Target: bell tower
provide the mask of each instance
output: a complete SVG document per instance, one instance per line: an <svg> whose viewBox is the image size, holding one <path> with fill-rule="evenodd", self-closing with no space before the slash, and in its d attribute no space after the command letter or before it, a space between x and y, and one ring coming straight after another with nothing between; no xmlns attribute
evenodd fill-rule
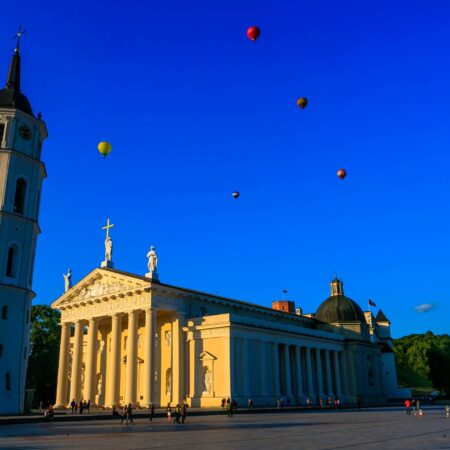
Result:
<svg viewBox="0 0 450 450"><path fill-rule="evenodd" d="M46 175L45 167L41 159L42 142L47 138L47 130L40 114L36 117L27 98L21 91L21 68L20 41L23 31L19 30L17 37L17 42L10 64L5 86L0 92L0 414L11 413L22 413L24 406L24 394L29 346L29 328L31 308L31 302L35 295L32 289L33 272L37 238L40 233L38 222L39 206L42 183Z"/></svg>

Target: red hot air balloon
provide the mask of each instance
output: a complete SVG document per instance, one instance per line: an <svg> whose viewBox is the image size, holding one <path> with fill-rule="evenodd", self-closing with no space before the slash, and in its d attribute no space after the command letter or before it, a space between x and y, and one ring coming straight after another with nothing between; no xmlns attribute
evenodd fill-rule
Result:
<svg viewBox="0 0 450 450"><path fill-rule="evenodd" d="M234 199L235 199L239 198L240 194L238 191L234 191L232 195Z"/></svg>
<svg viewBox="0 0 450 450"><path fill-rule="evenodd" d="M252 26L248 28L246 33L249 39L253 41L253 42L257 40L259 37L261 33L260 28L256 26Z"/></svg>
<svg viewBox="0 0 450 450"><path fill-rule="evenodd" d="M339 169L337 172L337 176L342 180L346 177L347 173L345 169Z"/></svg>

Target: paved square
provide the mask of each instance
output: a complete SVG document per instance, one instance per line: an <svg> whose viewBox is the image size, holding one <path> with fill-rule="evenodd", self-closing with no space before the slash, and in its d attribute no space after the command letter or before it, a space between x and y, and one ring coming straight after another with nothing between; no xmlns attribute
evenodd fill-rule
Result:
<svg viewBox="0 0 450 450"><path fill-rule="evenodd" d="M136 418L136 425L121 425L119 421L96 420L85 422L58 422L22 425L0 425L0 449L79 449L131 449L135 450L188 448L195 449L340 449L344 448L359 449L450 449L450 419L445 418L442 408L427 409L423 418L407 416L401 408L379 408L359 411L311 411L237 415L232 418L217 415L188 417L188 421L185 425L169 424L166 419L159 418L150 424L145 418Z"/></svg>

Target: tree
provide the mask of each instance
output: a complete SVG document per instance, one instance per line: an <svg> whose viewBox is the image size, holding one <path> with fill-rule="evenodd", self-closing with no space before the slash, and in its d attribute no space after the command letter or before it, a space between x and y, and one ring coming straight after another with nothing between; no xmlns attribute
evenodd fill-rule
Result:
<svg viewBox="0 0 450 450"><path fill-rule="evenodd" d="M430 371L430 378L434 386L442 392L450 392L450 351L445 351L441 349L435 348L431 348L428 352L427 356L429 361Z"/></svg>
<svg viewBox="0 0 450 450"><path fill-rule="evenodd" d="M27 375L27 388L35 390L34 400L35 404L42 400L54 403L56 392L56 384L58 367L60 334L60 313L47 305L34 305L31 311L30 340L30 350Z"/></svg>

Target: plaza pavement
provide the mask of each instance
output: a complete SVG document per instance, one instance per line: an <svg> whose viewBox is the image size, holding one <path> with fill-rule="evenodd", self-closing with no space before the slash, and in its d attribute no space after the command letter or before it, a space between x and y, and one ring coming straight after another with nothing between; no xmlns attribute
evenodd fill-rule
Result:
<svg viewBox="0 0 450 450"><path fill-rule="evenodd" d="M423 418L406 415L403 408L386 408L374 408L360 411L352 410L303 411L299 412L284 411L270 412L263 414L237 414L232 419L224 415L193 416L188 418L186 424L169 424L165 418L159 417L152 423L142 417L137 417L134 425L121 425L120 420L58 421L47 423L15 424L0 426L0 449L75 449L116 450L178 449L187 448L194 450L211 449L346 449L450 449L450 419L446 418L442 407L427 407Z"/></svg>

